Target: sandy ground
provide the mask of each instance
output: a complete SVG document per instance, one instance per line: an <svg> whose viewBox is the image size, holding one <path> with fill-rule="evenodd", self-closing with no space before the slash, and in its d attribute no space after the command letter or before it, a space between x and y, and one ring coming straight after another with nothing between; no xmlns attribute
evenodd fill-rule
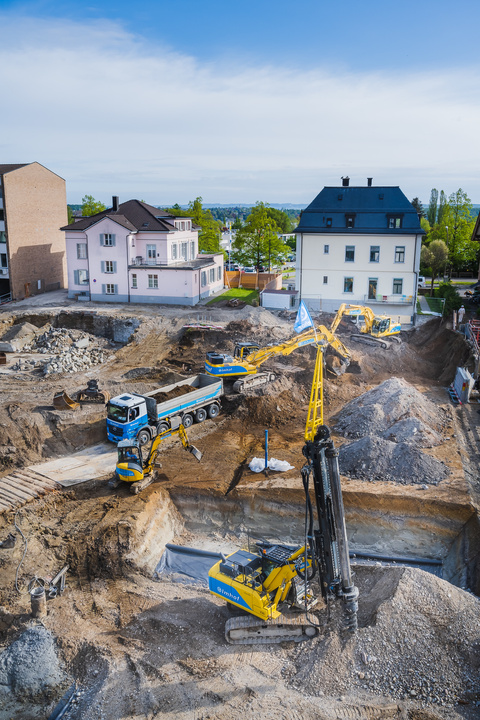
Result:
<svg viewBox="0 0 480 720"><path fill-rule="evenodd" d="M224 719L250 715L262 718L406 718L418 720L479 717L480 619L478 598L467 588L475 588L478 546L474 529L464 537L461 530L470 523L476 527L479 490L476 469L480 418L474 405L460 409L451 407L444 387L452 380L455 367L468 362L469 350L462 338L435 321L404 335L402 343L385 352L348 342L352 326L343 322L339 333L354 359L344 376L327 378L325 392L326 420L333 427L344 405L394 376L403 380L439 407L441 443L422 450L450 471L437 485L342 478L351 547L428 557L446 557L458 569L450 575L455 584L413 568L355 565L355 580L360 589L359 631L345 639L334 607L329 622L323 609L317 615L324 628L318 639L307 644L237 648L225 644L223 628L230 611L201 585L189 579L154 578L154 571L166 542L227 551L245 543L247 534L296 542L304 524L299 469L314 356L310 347L270 363L280 380L245 397L226 392L221 417L192 427L188 435L204 454L200 465L174 441L165 444L155 483L135 497L125 487L109 490L104 476L27 504L16 514L0 514L0 540L12 531L18 538L13 549L0 549L0 719L46 717L74 680L78 691L64 718L139 718ZM70 454L105 439L105 412L102 407L86 406L72 414L53 410L53 394L64 389L71 394L93 377L113 395L128 389L143 393L187 373L201 372L206 350L232 351L234 341L261 338L264 345L292 337L292 319L253 308L190 311L174 308L79 307L73 303L47 306L38 303L2 311L3 327L25 318L38 326L66 317L70 327L81 327L80 312L94 312L106 328L111 319L141 320L128 345L111 342L110 361L83 373L43 376L38 368L1 375L0 450L3 472ZM65 594L47 601L48 613L42 620L31 619L27 586L32 577L52 577L65 564L69 565ZM265 427L270 431L270 454L295 466L285 475L259 476L247 469L252 456L262 456ZM183 330L192 321L212 322L225 330ZM336 434L337 446L348 441Z"/></svg>

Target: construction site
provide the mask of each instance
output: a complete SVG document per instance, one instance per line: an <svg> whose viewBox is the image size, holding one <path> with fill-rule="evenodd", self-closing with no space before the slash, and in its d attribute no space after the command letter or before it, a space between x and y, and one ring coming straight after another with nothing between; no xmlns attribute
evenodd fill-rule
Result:
<svg viewBox="0 0 480 720"><path fill-rule="evenodd" d="M247 715L264 720L472 720L480 717L480 480L479 476L480 406L476 390L467 403L455 402L448 390L459 368L479 372L475 347L444 318L421 318L415 327L399 329L381 344L360 343L354 317L314 314L315 326L328 329L300 344L294 330L296 313L217 304L200 308L105 305L64 301L60 305L28 303L2 307L0 314L0 639L0 720L71 719L94 720L235 720ZM258 640L226 632L233 619L247 617L237 596L213 589L208 570L216 564L226 583L233 555L251 559L280 546L290 556L288 567L302 579L296 588L312 601L304 636L286 637L259 633ZM316 370L324 373L319 381L328 458L338 465L342 493L334 500L344 514L348 546L341 542L341 524L324 530L339 547L342 585L335 602L320 573L307 587L307 569L316 562L307 552L308 513L318 486L305 489L304 465L310 462L307 438ZM256 358L260 352L265 383L245 382L257 372L227 369ZM181 410L181 428L172 421L172 403L202 395L195 411ZM240 571L250 594L268 580L258 572L248 584L246 566ZM156 414L150 428L141 423L142 407ZM177 548L193 549L183 564L174 558ZM291 555L304 546L304 571ZM350 617L346 628L344 606L347 589ZM276 602L287 587L285 579L274 594ZM327 546L323 557L337 565ZM238 580L238 568L231 575L231 588ZM126 453L137 452L132 465Z"/></svg>

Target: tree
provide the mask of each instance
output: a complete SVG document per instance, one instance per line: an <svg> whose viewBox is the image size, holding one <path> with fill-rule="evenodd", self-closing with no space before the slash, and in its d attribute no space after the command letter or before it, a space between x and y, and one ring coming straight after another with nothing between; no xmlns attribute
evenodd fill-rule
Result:
<svg viewBox="0 0 480 720"><path fill-rule="evenodd" d="M445 192L442 190L440 193L440 197L438 210L437 217L437 224L442 225L447 208L447 198Z"/></svg>
<svg viewBox="0 0 480 720"><path fill-rule="evenodd" d="M411 203L414 207L417 212L419 219L425 218L425 212L422 204L418 197L416 197L412 199Z"/></svg>
<svg viewBox="0 0 480 720"><path fill-rule="evenodd" d="M441 240L433 240L428 246L424 245L421 251L421 263L423 267L430 268L432 277L431 282L431 289L430 294L433 295L434 281L439 274L445 269L448 257L448 249L445 243Z"/></svg>
<svg viewBox="0 0 480 720"><path fill-rule="evenodd" d="M209 210L204 210L202 204L203 200L202 197L198 197L189 203L189 209L187 214L191 217L194 223L200 226L199 239L199 252L215 253L220 251L221 227L221 223L215 220L212 214Z"/></svg>
<svg viewBox="0 0 480 720"><path fill-rule="evenodd" d="M466 193L460 188L449 196L448 203L443 214L443 220L449 253L450 275L452 268L458 270L464 267L476 257L477 248L476 243L471 242L471 238L475 221L471 216L472 204Z"/></svg>
<svg viewBox="0 0 480 720"><path fill-rule="evenodd" d="M100 201L96 201L91 195L87 195L82 198L82 216L91 216L106 210L106 206L102 203Z"/></svg>
<svg viewBox="0 0 480 720"><path fill-rule="evenodd" d="M257 202L242 228L237 231L232 247L234 259L244 265L252 265L256 267L267 265L270 271L272 265L276 265L282 262L289 248L279 237L279 229L269 213L269 208L262 202Z"/></svg>
<svg viewBox="0 0 480 720"><path fill-rule="evenodd" d="M434 226L436 222L437 218L438 189L432 188L431 193L430 200L427 212L427 219L430 225L430 226Z"/></svg>
<svg viewBox="0 0 480 720"><path fill-rule="evenodd" d="M266 206L267 214L275 223L277 227L282 233L287 234L291 233L294 226L290 218L287 213L279 209Z"/></svg>
<svg viewBox="0 0 480 720"><path fill-rule="evenodd" d="M68 204L67 207L67 212L68 224L70 224L73 222L74 222L75 217L71 208Z"/></svg>

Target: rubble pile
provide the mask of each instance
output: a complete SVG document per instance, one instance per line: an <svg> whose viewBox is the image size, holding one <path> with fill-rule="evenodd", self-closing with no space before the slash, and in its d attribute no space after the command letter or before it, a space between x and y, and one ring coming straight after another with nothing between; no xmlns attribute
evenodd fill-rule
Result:
<svg viewBox="0 0 480 720"><path fill-rule="evenodd" d="M335 430L344 436L358 439L341 447L339 454L340 473L353 478L372 481L391 481L403 484L437 484L449 475L450 471L445 464L419 449L439 446L442 442L442 432L452 423L447 409L439 407L403 379L391 378L372 390L348 403L339 414Z"/></svg>
<svg viewBox="0 0 480 720"><path fill-rule="evenodd" d="M44 363L37 361L36 366L43 366L44 375L56 373L72 373L86 370L92 366L103 363L108 359L108 354L105 349L105 340L96 337L82 331L51 327L43 333L35 338L32 343L24 347L24 351L53 355L53 357ZM25 362L31 365L36 361L19 361L20 367L15 369L24 369Z"/></svg>

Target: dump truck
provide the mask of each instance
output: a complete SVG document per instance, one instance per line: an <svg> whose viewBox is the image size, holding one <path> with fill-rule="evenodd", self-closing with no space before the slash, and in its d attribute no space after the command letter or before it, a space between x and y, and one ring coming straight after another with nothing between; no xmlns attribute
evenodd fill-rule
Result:
<svg viewBox="0 0 480 720"><path fill-rule="evenodd" d="M188 428L195 422L199 423L208 418L214 418L219 415L221 407L220 402L223 395L223 380L202 373L187 378L175 383L158 388L144 395L127 392L112 398L107 405L107 435L109 440L116 443L125 439L137 441L140 446L147 445L154 437L171 429L172 423L180 421L184 428Z"/></svg>

